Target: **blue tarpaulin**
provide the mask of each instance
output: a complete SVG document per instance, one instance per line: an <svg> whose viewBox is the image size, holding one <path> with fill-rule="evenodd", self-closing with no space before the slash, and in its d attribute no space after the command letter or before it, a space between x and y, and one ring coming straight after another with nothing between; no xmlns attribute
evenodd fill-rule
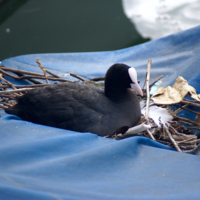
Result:
<svg viewBox="0 0 200 200"><path fill-rule="evenodd" d="M94 199L148 199L157 200L170 199L200 199L200 156L180 153L169 147L143 137L133 137L121 140L117 140L100 137L91 133L82 133L45 126L23 121L18 117L6 114L1 110L0 129L0 199L38 199L58 200L65 199L75 200ZM141 86L144 82L146 71L147 60L152 58L151 81L164 74L162 86L172 85L178 76L183 76L200 94L200 26L137 46L115 51L86 53L67 53L26 55L5 59L1 64L7 67L42 73L35 61L37 57L45 68L61 76L72 72L87 78L103 76L112 63L124 63L136 68ZM26 84L8 79L14 83Z"/></svg>

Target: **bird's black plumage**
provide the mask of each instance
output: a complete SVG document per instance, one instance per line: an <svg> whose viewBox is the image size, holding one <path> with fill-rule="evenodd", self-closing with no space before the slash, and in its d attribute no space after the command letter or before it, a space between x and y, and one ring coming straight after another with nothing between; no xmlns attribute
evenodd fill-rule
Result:
<svg viewBox="0 0 200 200"><path fill-rule="evenodd" d="M70 83L54 84L41 88L34 89L29 91L24 95L18 99L18 103L16 105L5 110L7 113L16 115L25 120L40 124L61 128L82 132L90 132L95 133L101 136L104 136L114 132L118 128L124 126L134 126L140 118L141 113L139 103L135 94L130 88L130 83L133 82L129 75L128 71L129 67L123 64L115 64L109 68L106 74L105 85L105 90L101 89L101 88L84 84L74 83Z"/></svg>

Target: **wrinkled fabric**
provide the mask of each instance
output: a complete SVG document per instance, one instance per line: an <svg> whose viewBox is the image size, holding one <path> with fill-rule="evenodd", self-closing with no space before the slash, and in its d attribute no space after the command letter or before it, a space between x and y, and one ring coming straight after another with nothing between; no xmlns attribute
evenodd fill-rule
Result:
<svg viewBox="0 0 200 200"><path fill-rule="evenodd" d="M0 199L18 199L22 200L33 199L42 199L46 200L59 199L81 200L86 199L135 199L156 200L199 199L200 193L200 157L184 153L180 153L169 147L153 141L147 138L137 136L120 140L108 139L89 133L82 133L45 126L23 121L19 118L1 111L0 126ZM199 65L200 61L200 26L156 40L147 43L121 50L106 52L82 53L68 53L24 55L4 60L1 64L8 67L41 73L41 69L36 64L37 57L45 68L65 78L70 71L86 78L103 76L111 64L119 62L127 64L136 68L141 87L143 86L146 73L146 67L148 59L152 59L150 83L163 74L162 87L172 86L178 76L182 76L193 87L200 93L199 79L200 75ZM15 84L28 84L24 81L15 81L9 78L7 79ZM184 112L183 114L192 120L193 114Z"/></svg>

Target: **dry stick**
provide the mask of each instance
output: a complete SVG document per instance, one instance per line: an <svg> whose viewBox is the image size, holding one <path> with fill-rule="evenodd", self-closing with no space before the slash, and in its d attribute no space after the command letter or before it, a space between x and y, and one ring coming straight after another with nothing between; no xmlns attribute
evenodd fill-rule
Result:
<svg viewBox="0 0 200 200"><path fill-rule="evenodd" d="M32 72L24 71L25 70L20 70L16 69L8 68L2 65L0 65L0 69L4 70L1 72L4 73L4 74L13 78L16 79L17 77L8 73L4 72L7 71L12 72L16 74L20 77L20 76L24 76L24 74L39 76L45 76L42 74ZM35 84L44 84L43 82L30 78L27 77L27 79L31 82Z"/></svg>
<svg viewBox="0 0 200 200"><path fill-rule="evenodd" d="M180 145L181 149L186 150L190 150L195 148L196 146L196 144L180 144L179 147Z"/></svg>
<svg viewBox="0 0 200 200"><path fill-rule="evenodd" d="M18 73L32 75L34 76L22 76L22 79L20 76L20 78L5 72L3 73L6 75L18 80L25 79L25 78L28 79L33 78L44 79L46 78L39 78L38 76L44 77L43 76L45 75L41 74L32 72L25 71L23 70L11 69L13 68L8 68L2 65L0 65L0 69L3 69L5 71L9 71L14 73ZM55 77L59 79L50 79L50 77L48 76L46 77L50 80L56 81L69 82L74 82L69 80L64 79L57 75L53 73L46 69L45 68L46 72ZM71 73L70 75L83 81L85 81L85 79L75 74ZM95 79L97 79L96 82L98 79L101 80L101 78L102 78L103 81L105 77L99 77L99 78L91 78L91 80L94 79L93 81L95 81Z"/></svg>
<svg viewBox="0 0 200 200"><path fill-rule="evenodd" d="M198 155L200 150L200 143L198 146L193 149L185 151L183 152L193 154L195 155Z"/></svg>
<svg viewBox="0 0 200 200"><path fill-rule="evenodd" d="M6 106L0 103L0 108L5 109L9 107L7 106Z"/></svg>
<svg viewBox="0 0 200 200"><path fill-rule="evenodd" d="M1 68L0 67L0 72L1 72L6 75L17 80L26 79L27 79L32 82L36 84L39 84L37 83L42 84L44 84L42 82L32 79L31 76L22 76L24 75L20 76L16 76L11 74L4 71L5 69L4 70ZM41 77L41 73L40 76L37 76L33 75L32 77L36 76L34 77L39 78L41 78L43 75ZM16 71L15 73L17 73ZM20 74L19 72L18 74Z"/></svg>
<svg viewBox="0 0 200 200"><path fill-rule="evenodd" d="M183 101L193 102L194 103L199 101L195 100L194 100L183 98Z"/></svg>
<svg viewBox="0 0 200 200"><path fill-rule="evenodd" d="M38 84L36 85L15 85L16 88L31 88L44 87L48 85L46 84ZM10 86L8 85L0 85L0 88L10 88Z"/></svg>
<svg viewBox="0 0 200 200"><path fill-rule="evenodd" d="M61 78L52 78L52 76L45 76L47 77L41 76L37 76L31 75L29 76L22 76L15 78L18 80L26 79L33 78L40 79L44 79L48 78L48 80L58 81L65 82L71 82L71 81Z"/></svg>
<svg viewBox="0 0 200 200"><path fill-rule="evenodd" d="M159 140L156 141L159 142L169 146L172 144L171 141Z"/></svg>
<svg viewBox="0 0 200 200"><path fill-rule="evenodd" d="M46 70L42 65L39 60L39 57L38 59L37 57L36 62L42 70L43 70L44 74L47 84L49 84L49 82L46 74Z"/></svg>
<svg viewBox="0 0 200 200"><path fill-rule="evenodd" d="M180 112L185 108L191 105L189 104L191 103L188 103L186 104L180 108L174 111L173 114L175 115Z"/></svg>
<svg viewBox="0 0 200 200"><path fill-rule="evenodd" d="M16 90L16 87L11 83L2 77L2 75L0 72L0 80L1 80L8 84L12 89ZM21 91L19 94L16 94L14 95L18 97L22 95Z"/></svg>
<svg viewBox="0 0 200 200"><path fill-rule="evenodd" d="M194 144L200 142L200 139L189 138L189 139L184 140L176 142L179 144L183 143L188 144ZM190 141L191 140L193 141ZM188 141L189 141L189 142L188 143Z"/></svg>
<svg viewBox="0 0 200 200"><path fill-rule="evenodd" d="M159 78L158 78L153 82L149 85L149 89L150 88L157 82L164 77L163 76L162 74Z"/></svg>
<svg viewBox="0 0 200 200"><path fill-rule="evenodd" d="M0 70L1 73L6 75L10 77L16 79L20 77L18 77L8 73L1 69Z"/></svg>
<svg viewBox="0 0 200 200"><path fill-rule="evenodd" d="M0 80L4 81L6 83L12 88L15 90L16 88L13 84L3 78L1 72L0 74Z"/></svg>
<svg viewBox="0 0 200 200"><path fill-rule="evenodd" d="M57 75L46 69L46 72L54 77L58 78L62 78L61 77Z"/></svg>
<svg viewBox="0 0 200 200"><path fill-rule="evenodd" d="M2 100L1 99L0 104L7 105L9 104L9 102L5 102Z"/></svg>
<svg viewBox="0 0 200 200"><path fill-rule="evenodd" d="M190 126L189 128L191 129L199 129L200 128L200 126ZM190 125L192 124L190 123ZM185 122L184 122L185 123ZM189 123L188 124L189 124Z"/></svg>
<svg viewBox="0 0 200 200"><path fill-rule="evenodd" d="M200 113L186 108L184 106L180 106L176 104L173 104L176 106L187 111L200 115Z"/></svg>
<svg viewBox="0 0 200 200"><path fill-rule="evenodd" d="M181 120L179 121L183 121L181 122L189 125L194 125L190 122ZM200 126L195 126L195 127L197 130Z"/></svg>
<svg viewBox="0 0 200 200"><path fill-rule="evenodd" d="M44 83L38 80L36 80L32 78L28 78L26 79L35 84L44 84Z"/></svg>
<svg viewBox="0 0 200 200"><path fill-rule="evenodd" d="M146 84L146 91L147 95L146 110L145 118L147 121L147 125L149 122L148 114L149 106L150 95L149 92L149 84L150 74L150 70L152 61L153 60L149 59L147 65L147 69ZM152 140L155 140L154 136L152 134L148 129L147 132Z"/></svg>
<svg viewBox="0 0 200 200"><path fill-rule="evenodd" d="M182 101L178 103L183 104L190 104L190 106L192 106L200 108L200 104L196 103L186 100L182 100Z"/></svg>
<svg viewBox="0 0 200 200"><path fill-rule="evenodd" d="M41 76L34 75L26 76L19 76L21 77L15 76L6 72L0 68L0 72L1 72L6 75L17 80L27 79L33 82L31 79L33 78L42 79L47 79L43 76L45 75L38 74ZM48 79L53 81L68 82L74 82L72 81L61 78L52 78L51 76L47 76ZM39 81L35 80L33 80L38 82L35 83L45 84Z"/></svg>
<svg viewBox="0 0 200 200"><path fill-rule="evenodd" d="M1 95L2 94L10 94L18 92L25 92L29 90L32 90L32 88L21 88L23 89L10 90L0 91L0 97Z"/></svg>
<svg viewBox="0 0 200 200"><path fill-rule="evenodd" d="M17 80L28 79L32 78L41 79L47 79L43 76L36 76L32 75L28 76L22 76L18 77L10 74L6 72L4 74L13 78ZM74 82L72 81L61 78L52 78L52 76L47 76L48 80L56 81L67 82ZM1 68L0 70L1 72Z"/></svg>
<svg viewBox="0 0 200 200"><path fill-rule="evenodd" d="M155 141L155 139L151 132L150 133L149 129L146 130L149 135L151 139Z"/></svg>
<svg viewBox="0 0 200 200"><path fill-rule="evenodd" d="M39 76L45 76L43 74L31 72L22 70L14 69L6 67L2 65L0 65L0 69L4 70L5 71L9 71L15 73L25 74Z"/></svg>
<svg viewBox="0 0 200 200"><path fill-rule="evenodd" d="M144 89L146 83L147 73L146 71L146 75L144 84L142 89Z"/></svg>
<svg viewBox="0 0 200 200"><path fill-rule="evenodd" d="M169 121L170 124L174 124L177 125L177 121Z"/></svg>
<svg viewBox="0 0 200 200"><path fill-rule="evenodd" d="M13 94L0 94L0 97L3 98L7 98L11 100L18 98L18 97L14 95L16 94L11 95Z"/></svg>
<svg viewBox="0 0 200 200"><path fill-rule="evenodd" d="M74 77L82 81L86 81L87 80L83 78L78 75L74 74L75 73L70 73L70 76Z"/></svg>
<svg viewBox="0 0 200 200"><path fill-rule="evenodd" d="M92 78L91 77L90 81L101 81L105 80L105 76L100 77Z"/></svg>
<svg viewBox="0 0 200 200"><path fill-rule="evenodd" d="M189 119L183 118L176 116L173 115L173 117L178 119L184 122L185 123L186 122L190 123L195 126L200 126L200 123L195 122Z"/></svg>
<svg viewBox="0 0 200 200"><path fill-rule="evenodd" d="M170 132L169 131L169 130L166 126L165 128L166 132L171 141L176 149L178 150L176 151L182 152L182 151L179 147L175 140L173 138ZM166 125L167 127L167 124Z"/></svg>
<svg viewBox="0 0 200 200"><path fill-rule="evenodd" d="M179 136L183 136L183 134L178 132L173 126L169 125L169 128L172 129L172 130L175 134ZM193 136L191 135L190 134L191 138L196 139L196 136L194 134ZM189 136L188 134L187 136Z"/></svg>
<svg viewBox="0 0 200 200"><path fill-rule="evenodd" d="M146 92L147 96L146 107L145 120L146 118L148 124L149 121L148 117L149 103L150 98L149 89L149 84L150 74L150 70L152 61L153 60L149 59L147 65L147 69L146 84Z"/></svg>

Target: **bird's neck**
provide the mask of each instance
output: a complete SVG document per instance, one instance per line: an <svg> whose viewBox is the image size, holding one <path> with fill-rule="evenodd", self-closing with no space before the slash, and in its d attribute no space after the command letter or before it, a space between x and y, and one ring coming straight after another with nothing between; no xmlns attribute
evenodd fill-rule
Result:
<svg viewBox="0 0 200 200"><path fill-rule="evenodd" d="M126 97L127 89L120 87L120 85L117 85L107 84L107 86L105 82L105 96L112 100L113 101L118 102L116 101L120 101Z"/></svg>

